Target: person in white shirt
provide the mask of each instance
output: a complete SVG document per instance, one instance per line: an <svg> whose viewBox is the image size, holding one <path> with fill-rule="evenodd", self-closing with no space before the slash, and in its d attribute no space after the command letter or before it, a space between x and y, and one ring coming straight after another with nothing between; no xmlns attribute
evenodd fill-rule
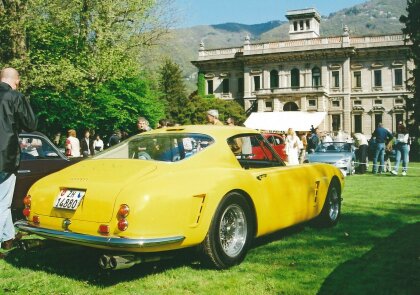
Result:
<svg viewBox="0 0 420 295"><path fill-rule="evenodd" d="M71 157L80 157L80 143L76 136L76 132L74 129L70 129L69 131L68 129L68 136L66 140L66 156Z"/></svg>
<svg viewBox="0 0 420 295"><path fill-rule="evenodd" d="M407 129L402 123L400 121L397 127L396 145L396 161L395 165L394 170L391 171L391 174L396 175L398 175L398 172L401 159L402 159L402 174L404 177L407 173L409 158L409 152L410 148L409 143L409 134Z"/></svg>
<svg viewBox="0 0 420 295"><path fill-rule="evenodd" d="M367 167L368 147L368 143L367 139L365 135L361 133L356 133L354 134L355 140L355 145L358 149L359 172L361 174L362 174L366 173Z"/></svg>
<svg viewBox="0 0 420 295"><path fill-rule="evenodd" d="M93 144L94 149L95 153L102 151L103 151L104 147L104 144L101 138L100 137L99 133L97 136L96 134L96 138Z"/></svg>
<svg viewBox="0 0 420 295"><path fill-rule="evenodd" d="M300 140L293 129L289 128L287 132L287 135L285 141L285 150L288 157L287 161L289 165L298 165L299 163L299 152Z"/></svg>

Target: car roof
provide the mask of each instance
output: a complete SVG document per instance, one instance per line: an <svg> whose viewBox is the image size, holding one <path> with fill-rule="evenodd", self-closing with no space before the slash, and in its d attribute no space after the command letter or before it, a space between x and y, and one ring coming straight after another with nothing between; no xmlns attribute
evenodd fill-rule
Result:
<svg viewBox="0 0 420 295"><path fill-rule="evenodd" d="M181 126L176 126L158 129L157 129L143 133L141 134L161 134L184 133L196 133L205 134L210 136L216 139L219 138L227 138L239 134L261 134L257 130L239 126L229 126L201 125L185 125Z"/></svg>

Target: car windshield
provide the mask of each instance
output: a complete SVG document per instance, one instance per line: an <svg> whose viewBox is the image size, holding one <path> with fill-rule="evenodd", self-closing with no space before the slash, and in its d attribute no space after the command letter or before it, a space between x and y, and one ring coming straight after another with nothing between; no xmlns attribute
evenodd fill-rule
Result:
<svg viewBox="0 0 420 295"><path fill-rule="evenodd" d="M181 133L169 134L151 134L135 136L101 153L94 157L96 159L100 158L115 159L132 159L149 160L169 162L174 162L182 160L191 156L201 151L214 143L214 139L209 136L202 134Z"/></svg>
<svg viewBox="0 0 420 295"><path fill-rule="evenodd" d="M334 153L347 152L351 152L351 143L341 142L327 142L319 144L315 150L315 152L320 153Z"/></svg>

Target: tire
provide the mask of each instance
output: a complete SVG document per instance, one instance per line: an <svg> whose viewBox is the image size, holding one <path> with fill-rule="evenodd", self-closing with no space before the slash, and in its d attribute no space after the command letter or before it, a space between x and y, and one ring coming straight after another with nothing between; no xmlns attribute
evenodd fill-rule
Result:
<svg viewBox="0 0 420 295"><path fill-rule="evenodd" d="M341 214L341 198L339 184L337 180L332 180L328 189L327 196L320 214L315 220L315 225L322 227L331 227L336 225L338 221Z"/></svg>
<svg viewBox="0 0 420 295"><path fill-rule="evenodd" d="M251 243L254 233L254 225L250 206L242 195L236 192L231 192L224 197L216 211L207 234L201 246L202 254L202 262L209 267L220 269L225 269L238 264L244 259Z"/></svg>

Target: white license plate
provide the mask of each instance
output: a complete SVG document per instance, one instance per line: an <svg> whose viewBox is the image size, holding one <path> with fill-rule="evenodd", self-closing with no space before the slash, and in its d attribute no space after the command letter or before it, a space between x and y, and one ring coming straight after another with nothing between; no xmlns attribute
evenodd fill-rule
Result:
<svg viewBox="0 0 420 295"><path fill-rule="evenodd" d="M57 197L54 203L54 207L57 208L71 210L76 210L83 198L85 194L85 191L81 190L66 189L62 189L60 193Z"/></svg>

